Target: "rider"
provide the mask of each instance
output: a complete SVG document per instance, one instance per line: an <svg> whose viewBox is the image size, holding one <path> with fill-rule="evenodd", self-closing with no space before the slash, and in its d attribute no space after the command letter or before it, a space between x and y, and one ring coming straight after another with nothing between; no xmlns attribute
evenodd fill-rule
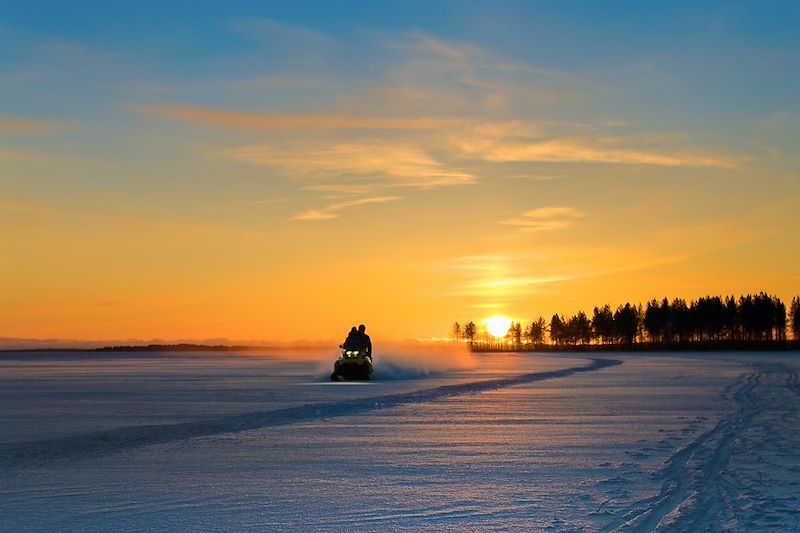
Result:
<svg viewBox="0 0 800 533"><path fill-rule="evenodd" d="M355 326L352 327L347 337L341 346L342 349L349 350L357 349L361 346L361 341L359 333Z"/></svg>
<svg viewBox="0 0 800 533"><path fill-rule="evenodd" d="M365 352L371 359L372 356L372 345L370 337L365 333L365 325L361 324L358 328L359 341Z"/></svg>

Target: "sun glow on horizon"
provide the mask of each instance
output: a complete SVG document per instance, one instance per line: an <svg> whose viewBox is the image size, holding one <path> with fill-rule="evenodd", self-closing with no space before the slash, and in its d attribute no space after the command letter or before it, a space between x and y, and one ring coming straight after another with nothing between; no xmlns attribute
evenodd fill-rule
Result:
<svg viewBox="0 0 800 533"><path fill-rule="evenodd" d="M800 121L797 2L737 2L734 10L709 2L664 2L658 9L576 7L566 3L502 0L459 10L457 20L432 14L427 4L408 2L341 2L332 10L327 2L193 2L191 18L179 2L162 9L145 2L116 2L114 9L75 8L72 2L0 2L0 243L0 346L56 347L166 343L259 345L308 344L338 346L351 326L363 323L375 344L464 335L497 345L514 344L534 320L621 304L766 292L789 304L800 288L800 215ZM685 35L703 55L686 62L675 48L675 35ZM694 21L725 21L711 31ZM734 68L722 57L749 57Z"/></svg>
<svg viewBox="0 0 800 533"><path fill-rule="evenodd" d="M485 320L486 324L487 330L492 336L501 338L505 336L513 322L510 318L502 316L493 316Z"/></svg>

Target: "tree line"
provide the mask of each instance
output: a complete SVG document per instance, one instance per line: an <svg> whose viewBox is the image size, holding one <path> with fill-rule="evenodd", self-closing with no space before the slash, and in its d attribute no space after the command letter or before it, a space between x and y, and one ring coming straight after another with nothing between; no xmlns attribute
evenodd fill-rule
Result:
<svg viewBox="0 0 800 533"><path fill-rule="evenodd" d="M788 309L778 297L762 292L755 295L749 294L738 297L708 296L689 301L679 298L647 301L646 305L625 303L613 310L609 304L594 308L591 317L582 311L568 317L556 314L548 321L542 316L528 323L512 322L504 342L515 346L528 345L539 346L620 345L651 344L665 347L706 343L714 343L727 345L769 343L787 340L787 330L796 342L800 337L800 297L793 297ZM453 324L452 333L455 339L487 343L493 342L490 335L471 320L463 325L457 322Z"/></svg>

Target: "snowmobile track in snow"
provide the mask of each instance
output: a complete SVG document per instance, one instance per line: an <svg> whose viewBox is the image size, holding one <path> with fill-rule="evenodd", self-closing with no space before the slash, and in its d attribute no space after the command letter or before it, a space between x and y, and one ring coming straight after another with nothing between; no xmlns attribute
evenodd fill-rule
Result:
<svg viewBox="0 0 800 533"><path fill-rule="evenodd" d="M638 532L663 530L676 531L724 531L728 524L736 524L737 496L741 488L730 470L737 467L738 460L736 447L749 429L766 425L761 414L768 412L782 412L782 406L777 403L775 391L780 389L800 395L800 385L797 372L780 365L759 365L727 389L738 409L724 417L714 427L668 457L663 468L653 475L664 482L658 495L636 501L620 512L616 520L601 530L605 532L613 531Z"/></svg>
<svg viewBox="0 0 800 533"><path fill-rule="evenodd" d="M171 424L134 426L51 439L0 445L0 468L6 469L36 466L52 460L80 459L108 455L145 446L174 442L199 437L205 437L298 423L306 421L359 414L371 410L432 401L464 394L473 394L545 380L565 377L578 373L595 371L622 364L618 359L593 359L589 365L552 371L523 374L511 377L443 386L404 393L390 394L325 403L310 404L270 411L250 412L198 421Z"/></svg>

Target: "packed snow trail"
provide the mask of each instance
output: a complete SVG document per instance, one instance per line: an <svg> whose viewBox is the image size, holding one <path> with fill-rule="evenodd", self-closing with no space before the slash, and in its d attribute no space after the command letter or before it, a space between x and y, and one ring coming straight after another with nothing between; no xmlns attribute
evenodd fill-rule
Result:
<svg viewBox="0 0 800 533"><path fill-rule="evenodd" d="M542 372L523 374L511 377L449 385L405 393L390 394L325 403L310 404L270 411L259 411L184 423L122 427L105 431L85 433L71 436L5 445L0 447L0 468L7 469L38 465L47 460L76 459L114 454L129 449L184 440L199 437L205 437L297 423L305 421L358 414L376 409L388 408L408 404L433 401L463 394L473 394L545 380L565 377L578 373L595 371L622 364L622 361L611 359L591 359L589 365Z"/></svg>
<svg viewBox="0 0 800 533"><path fill-rule="evenodd" d="M727 391L738 409L724 417L711 429L668 457L663 468L654 475L663 482L659 494L635 502L618 513L619 518L605 527L602 531L687 531L761 530L785 526L793 522L799 527L797 515L800 505L796 490L781 484L797 485L800 468L796 454L798 436L785 432L788 427L799 427L800 411L796 405L800 389L797 372L780 365L758 365L755 370L742 377Z"/></svg>

